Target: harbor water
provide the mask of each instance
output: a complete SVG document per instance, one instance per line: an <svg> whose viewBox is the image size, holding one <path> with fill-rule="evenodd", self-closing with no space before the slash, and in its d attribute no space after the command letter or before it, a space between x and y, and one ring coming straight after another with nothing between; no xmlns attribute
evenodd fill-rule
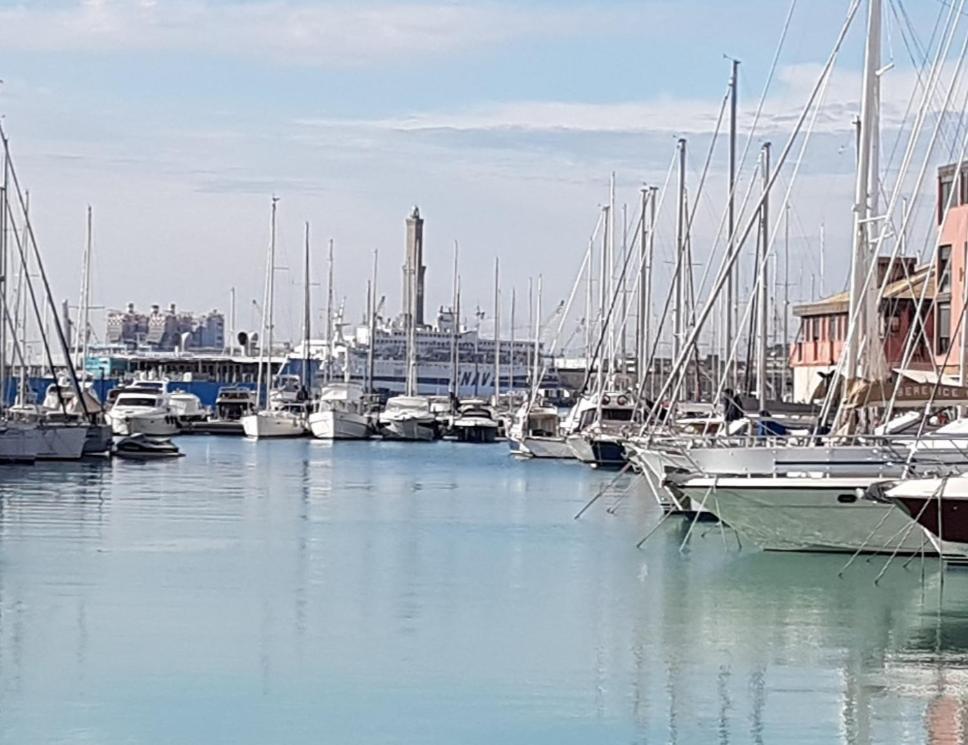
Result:
<svg viewBox="0 0 968 745"><path fill-rule="evenodd" d="M162 463L95 462L2 469L0 493L0 740L4 743L481 743L963 743L968 711L968 572L950 570L943 576L934 560L895 560L875 586L887 557L858 561L840 577L846 557L766 554L744 546L719 526L668 521L638 550L635 545L661 518L656 504L636 489L619 503L610 495L574 521L581 505L613 476L569 462L519 462L503 446L374 442L264 441L194 437L178 442L187 457Z"/></svg>

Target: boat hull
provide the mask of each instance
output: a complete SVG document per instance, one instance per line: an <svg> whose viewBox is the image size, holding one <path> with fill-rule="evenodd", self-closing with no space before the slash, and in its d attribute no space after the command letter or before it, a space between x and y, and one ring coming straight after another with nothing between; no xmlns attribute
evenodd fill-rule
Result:
<svg viewBox="0 0 968 745"><path fill-rule="evenodd" d="M354 412L332 411L320 411L310 414L308 421L310 429L314 437L325 440L360 440L369 438L371 434L368 417Z"/></svg>
<svg viewBox="0 0 968 745"><path fill-rule="evenodd" d="M575 457L582 462L600 468L622 468L629 463L622 441L617 438L606 435L588 434L576 434L568 437L567 442Z"/></svg>
<svg viewBox="0 0 968 745"><path fill-rule="evenodd" d="M292 438L305 436L307 431L303 420L294 416L279 416L269 412L259 412L259 413L242 417L241 422L245 436L253 439L274 438Z"/></svg>
<svg viewBox="0 0 968 745"><path fill-rule="evenodd" d="M88 435L88 427L81 425L49 425L45 424L37 427L38 445L36 460L76 460L81 459Z"/></svg>
<svg viewBox="0 0 968 745"><path fill-rule="evenodd" d="M20 427L12 426L0 431L0 463L10 464L21 463L32 463L36 460L40 442L40 436L34 427Z"/></svg>
<svg viewBox="0 0 968 745"><path fill-rule="evenodd" d="M150 436L170 436L178 432L177 422L171 415L159 413L129 414L111 411L107 414L114 436L129 436L137 434L142 434Z"/></svg>
<svg viewBox="0 0 968 745"><path fill-rule="evenodd" d="M487 425L465 425L455 424L453 431L456 437L459 442L483 444L495 442L498 428L494 423Z"/></svg>
<svg viewBox="0 0 968 745"><path fill-rule="evenodd" d="M429 422L417 419L396 419L381 421L381 433L384 439L393 440L430 442L436 439L436 427L433 421Z"/></svg>
<svg viewBox="0 0 968 745"><path fill-rule="evenodd" d="M934 553L934 547L920 528L912 523L906 514L893 503L865 499L864 494L874 479L720 479L703 477L680 481L674 489L689 497L693 505L702 505L738 532L741 537L766 550L809 552L921 553Z"/></svg>
<svg viewBox="0 0 968 745"><path fill-rule="evenodd" d="M508 443L513 452L527 457L550 459L575 459L575 455L564 437L525 437L521 439L510 438Z"/></svg>

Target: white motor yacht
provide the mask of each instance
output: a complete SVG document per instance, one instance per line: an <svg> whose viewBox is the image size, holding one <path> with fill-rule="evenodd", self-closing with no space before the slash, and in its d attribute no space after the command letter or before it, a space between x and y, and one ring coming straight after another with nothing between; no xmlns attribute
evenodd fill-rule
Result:
<svg viewBox="0 0 968 745"><path fill-rule="evenodd" d="M495 417L493 409L484 400L469 400L461 403L451 425L452 432L460 442L479 443L491 443L495 441L499 427L499 423Z"/></svg>
<svg viewBox="0 0 968 745"><path fill-rule="evenodd" d="M169 408L180 425L189 425L206 421L209 417L210 411L202 403L200 398L195 394L182 390L176 390L169 393Z"/></svg>
<svg viewBox="0 0 968 745"><path fill-rule="evenodd" d="M575 455L567 443L557 408L550 406L539 406L531 407L526 403L516 412L508 434L508 442L513 453L527 457L557 459L574 459Z"/></svg>
<svg viewBox="0 0 968 745"><path fill-rule="evenodd" d="M115 435L126 436L140 433L152 436L170 436L178 431L177 418L170 409L167 391L164 385L154 382L145 381L117 389L113 403L106 416Z"/></svg>
<svg viewBox="0 0 968 745"><path fill-rule="evenodd" d="M386 439L417 441L431 441L438 438L437 418L431 410L429 398L422 396L397 396L389 399L384 410L380 415L379 420L380 433Z"/></svg>
<svg viewBox="0 0 968 745"><path fill-rule="evenodd" d="M308 423L314 437L326 440L341 440L368 439L372 433L366 407L364 392L360 385L353 383L332 383L322 389L315 403L315 410L309 415Z"/></svg>
<svg viewBox="0 0 968 745"><path fill-rule="evenodd" d="M599 467L622 468L629 462L625 452L624 441L636 421L636 407L633 395L625 391L606 390L582 397L576 406L577 425L575 431L568 435L567 443L576 458L584 463Z"/></svg>

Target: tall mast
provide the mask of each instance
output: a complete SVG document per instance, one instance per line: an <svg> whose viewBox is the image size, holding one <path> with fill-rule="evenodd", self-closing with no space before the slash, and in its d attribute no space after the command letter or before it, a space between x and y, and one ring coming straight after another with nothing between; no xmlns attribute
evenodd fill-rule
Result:
<svg viewBox="0 0 968 745"><path fill-rule="evenodd" d="M494 389L494 403L497 405L500 393L500 353L501 349L500 338L500 313L499 290L499 258L495 258L495 265L494 288L494 369L493 373Z"/></svg>
<svg viewBox="0 0 968 745"><path fill-rule="evenodd" d="M643 368L644 374L649 375L650 399L653 393L654 377L650 373L652 340L651 332L652 290L652 281L654 254L657 201L658 187L652 186L649 190L648 200L649 204L648 231L648 240L645 265L646 269L644 277L645 281L644 287L646 291L644 302L644 335Z"/></svg>
<svg viewBox="0 0 968 745"><path fill-rule="evenodd" d="M735 248L735 212L737 119L739 67L740 62L735 59L731 61L732 69L730 81L730 109L728 207L728 255L732 255ZM735 262L728 273L726 286L724 344L726 367L725 374L734 389L736 386L736 367L732 360L731 350L736 328L736 292L739 262Z"/></svg>
<svg viewBox="0 0 968 745"><path fill-rule="evenodd" d="M327 359L327 369L326 378L328 383L332 378L332 369L334 357L334 334L333 313L334 291L334 240L330 238L328 246L328 271L326 325Z"/></svg>
<svg viewBox="0 0 968 745"><path fill-rule="evenodd" d="M84 248L82 254L82 269L80 295L78 305L78 319L76 331L74 338L74 352L77 366L83 368L85 364L87 348L88 308L90 273L92 241L92 208L88 205L86 215L86 234Z"/></svg>
<svg viewBox="0 0 968 745"><path fill-rule="evenodd" d="M646 314L645 307L647 300L646 278L647 230L648 189L644 185L640 191L640 218L641 222L639 260L639 274L638 283L635 344L635 367L639 385L644 381L645 333Z"/></svg>
<svg viewBox="0 0 968 745"><path fill-rule="evenodd" d="M509 393L514 390L515 352L515 322L516 300L515 289L512 285L511 294L510 314L509 349L508 380L508 385L507 389Z"/></svg>
<svg viewBox="0 0 968 745"><path fill-rule="evenodd" d="M789 369L789 356L790 352L789 341L789 295L790 279L789 272L790 250L790 205L787 201L784 212L784 229L785 233L784 240L784 312L782 325L783 343L782 391L785 396Z"/></svg>
<svg viewBox="0 0 968 745"><path fill-rule="evenodd" d="M542 275L539 275L537 281L537 290L534 320L534 344L532 364L532 384L531 399L533 403L537 397L541 377L540 344L541 328L540 330L541 316L542 286Z"/></svg>
<svg viewBox="0 0 968 745"><path fill-rule="evenodd" d="M594 237L589 237L588 258L586 273L586 292L584 333L585 332L584 348L586 378L590 377L592 364L591 355L593 324L593 292L594 270Z"/></svg>
<svg viewBox="0 0 968 745"><path fill-rule="evenodd" d="M599 335L602 339L607 332L605 324L608 296L608 248L609 238L610 208L607 204L603 209L603 226L602 247L599 290L600 299L599 318ZM598 390L604 390L605 382L605 370L604 355L601 350L601 344L598 344L598 353L597 358L591 362L598 367Z"/></svg>
<svg viewBox="0 0 968 745"><path fill-rule="evenodd" d="M872 171L877 161L876 153L879 88L878 72L880 65L881 19L881 0L869 0L867 38L866 42L858 151L858 164L855 187L853 246L849 306L849 320L854 328L849 337L846 353L845 376L849 382L861 376L861 343L866 340L868 351L872 350L874 340L867 338L868 327L873 325L871 319L866 317L869 305L863 289L870 262L869 234L876 196L871 183L877 180Z"/></svg>
<svg viewBox="0 0 968 745"><path fill-rule="evenodd" d="M615 295L615 230L617 217L615 203L615 172L610 173L609 194L609 217L607 250L608 259L607 263L608 281L607 285L608 293L608 303L611 304ZM609 372L612 372L616 358L616 325L613 317L608 326L608 346Z"/></svg>
<svg viewBox="0 0 968 745"><path fill-rule="evenodd" d="M308 391L310 384L309 374L310 356L311 322L310 270L310 224L306 220L305 227L304 270L304 326L303 330L304 356L302 368L302 385L304 390Z"/></svg>
<svg viewBox="0 0 968 745"><path fill-rule="evenodd" d="M378 251L374 250L374 259L373 264L371 301L369 311L369 340L367 352L367 378L369 385L369 393L375 393L375 387L374 375L375 367L375 352L377 293L378 259Z"/></svg>
<svg viewBox="0 0 968 745"><path fill-rule="evenodd" d="M767 352L768 348L769 288L768 266L769 246L769 196L768 189L770 181L770 142L762 145L762 174L764 193L760 210L760 254L758 258L758 297L757 306L758 320L757 357L757 394L760 412L766 409L767 393Z"/></svg>
<svg viewBox="0 0 968 745"><path fill-rule="evenodd" d="M624 373L627 362L627 329L628 308L627 285L627 273L625 269L627 264L629 247L628 240L628 215L627 204L622 205L622 223L623 231L621 260L619 264L620 268L622 298L621 307L621 325L619 329L619 357L621 361L621 368Z"/></svg>
<svg viewBox="0 0 968 745"><path fill-rule="evenodd" d="M278 197L273 196L272 203L270 252L268 286L269 290L267 319L268 323L268 358L269 384L271 385L275 378L272 367L274 324L274 284L277 226L277 207Z"/></svg>
<svg viewBox="0 0 968 745"><path fill-rule="evenodd" d="M450 362L451 363L449 393L452 407L456 405L459 395L459 366L458 362L459 326L459 296L458 280L459 272L459 242L454 240L454 259L452 292L453 290L452 311L453 326L451 337Z"/></svg>
<svg viewBox="0 0 968 745"><path fill-rule="evenodd" d="M7 292L7 274L8 268L7 251L9 175L8 156L4 147L3 160L3 174L0 186L0 302L5 313ZM0 414L6 409L7 390L7 342L6 323L0 318ZM20 402L26 404L26 401Z"/></svg>
<svg viewBox="0 0 968 745"><path fill-rule="evenodd" d="M685 333L683 306L685 239L685 186L686 140L680 137L677 147L679 155L676 234L677 259L675 273L674 294L673 359L679 358Z"/></svg>

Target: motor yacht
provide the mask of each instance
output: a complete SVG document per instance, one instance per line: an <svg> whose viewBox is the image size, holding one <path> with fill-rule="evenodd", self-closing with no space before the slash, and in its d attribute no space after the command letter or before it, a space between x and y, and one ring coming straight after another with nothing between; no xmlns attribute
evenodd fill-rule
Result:
<svg viewBox="0 0 968 745"><path fill-rule="evenodd" d="M164 383L152 381L141 381L112 391L113 403L105 416L111 425L114 435L127 436L140 433L153 436L171 436L179 430L177 418L170 408L167 389Z"/></svg>
<svg viewBox="0 0 968 745"><path fill-rule="evenodd" d="M389 399L384 410L379 417L379 432L386 439L417 441L431 441L438 439L439 433L437 418L431 410L428 398L423 396L396 396Z"/></svg>
<svg viewBox="0 0 968 745"><path fill-rule="evenodd" d="M494 443L498 432L499 423L495 417L493 409L484 400L472 399L461 403L451 425L452 432L460 442L479 443Z"/></svg>
<svg viewBox="0 0 968 745"><path fill-rule="evenodd" d="M315 410L309 415L308 423L314 437L326 440L339 440L368 439L372 434L365 396L361 386L354 383L333 383L323 388L315 402Z"/></svg>

